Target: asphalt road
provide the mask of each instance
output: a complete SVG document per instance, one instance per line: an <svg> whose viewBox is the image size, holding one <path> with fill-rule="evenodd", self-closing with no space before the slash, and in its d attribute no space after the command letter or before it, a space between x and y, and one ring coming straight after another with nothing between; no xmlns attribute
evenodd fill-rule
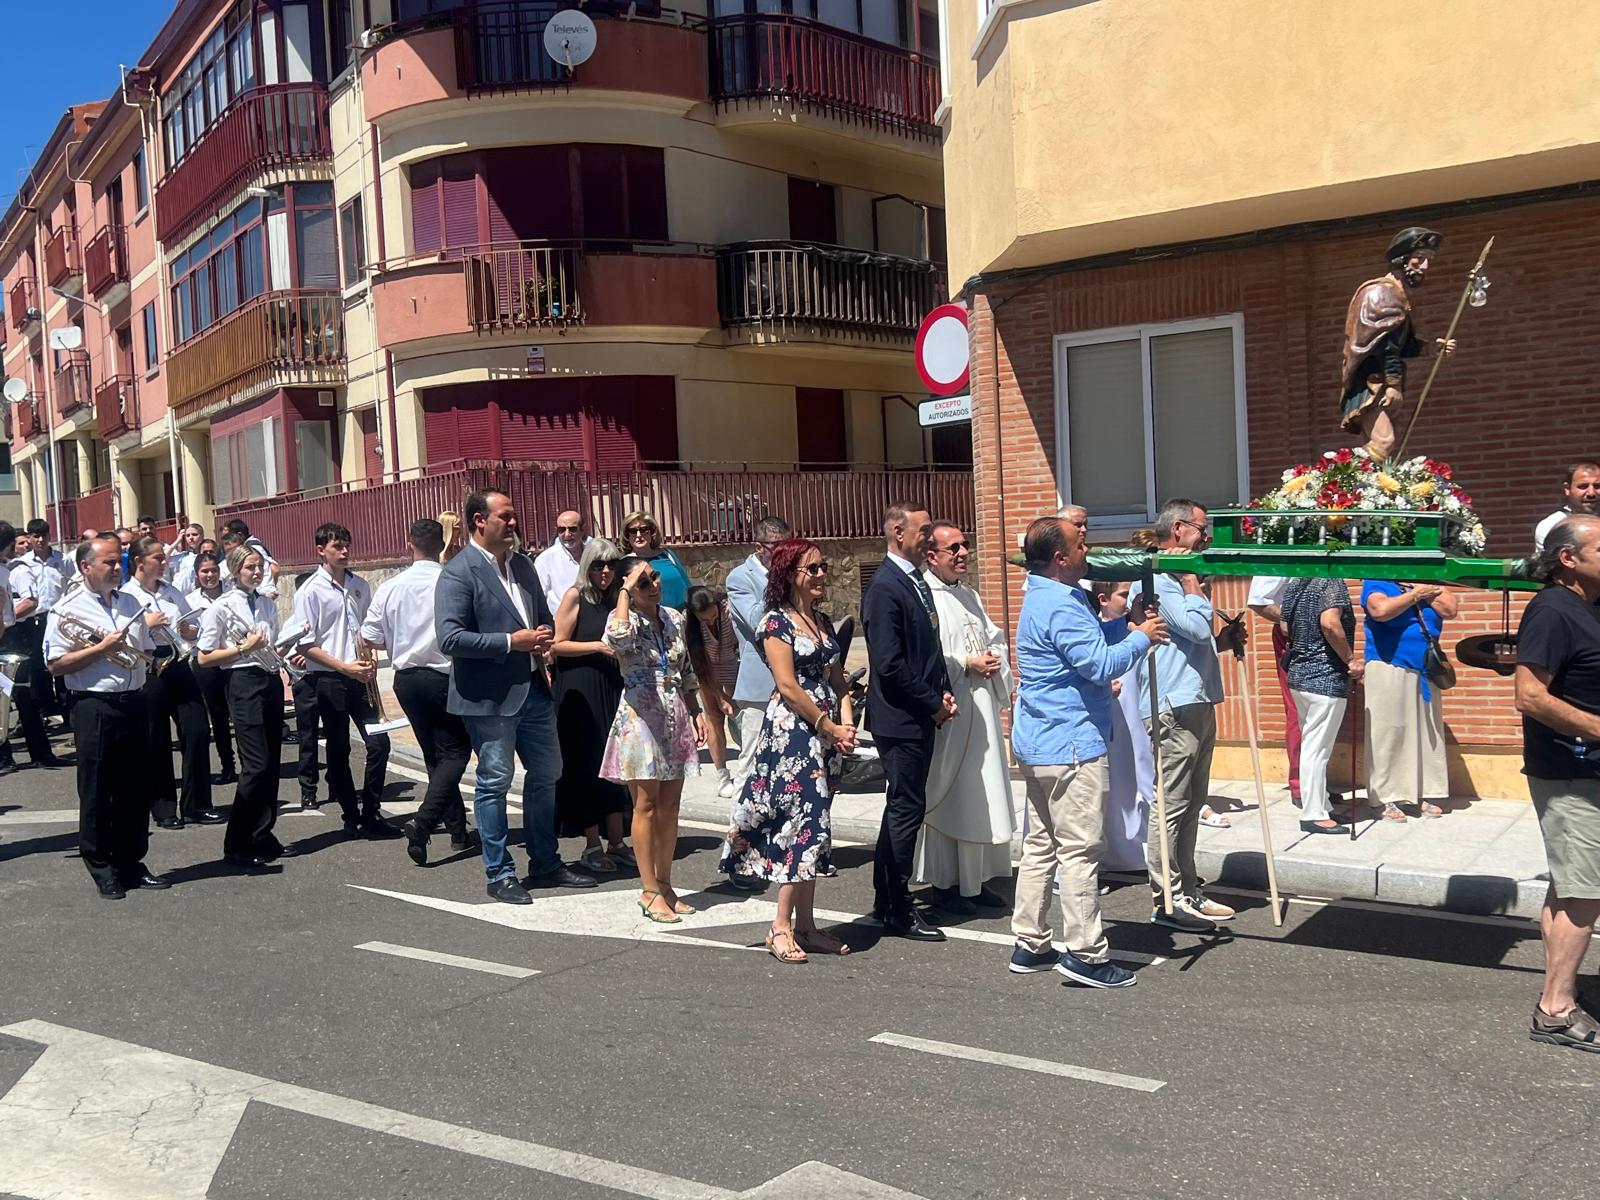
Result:
<svg viewBox="0 0 1600 1200"><path fill-rule="evenodd" d="M345 842L336 814L283 813L278 832L311 852L260 878L222 872L220 827L154 832L149 865L174 876L175 888L101 901L75 855L73 774L27 770L0 781L0 1195L73 1199L523 1197L841 1198L1429 1196L1574 1197L1590 1192L1600 1157L1592 1135L1600 1057L1534 1045L1524 1035L1539 983L1536 931L1517 922L1297 902L1278 929L1251 896L1227 939L1207 942L1150 927L1144 885L1122 885L1106 898L1114 948L1141 956L1138 986L1114 993L1072 989L1054 975L1010 976L1006 919L970 920L943 946L880 940L869 922L844 924L854 955L788 967L755 950L769 919L763 904L711 887L685 924L660 931L637 917L632 880L617 878L595 893L545 893L520 910L489 902L476 854L414 868L399 842ZM819 885L819 905L846 915L870 908L869 851L841 848L841 877ZM685 829L675 879L683 893L715 883L715 831ZM526 977L361 948L373 943L476 960ZM414 783L392 787L393 809L414 805Z"/></svg>

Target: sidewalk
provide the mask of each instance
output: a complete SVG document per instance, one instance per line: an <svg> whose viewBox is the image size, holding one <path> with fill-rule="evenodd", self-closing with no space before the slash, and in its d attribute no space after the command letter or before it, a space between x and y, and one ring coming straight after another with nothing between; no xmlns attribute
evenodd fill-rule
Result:
<svg viewBox="0 0 1600 1200"><path fill-rule="evenodd" d="M1442 818L1393 823L1376 820L1376 810L1362 810L1373 818L1357 822L1355 839L1303 834L1285 787L1268 785L1267 808L1280 889L1284 894L1363 899L1465 912L1537 918L1547 889L1543 845L1532 806L1523 802L1479 799L1453 801ZM1232 821L1231 829L1200 828L1196 865L1203 878L1221 884L1264 890L1267 880L1253 781L1212 780L1213 805ZM840 794L833 803L833 830L837 839L871 845L876 841L883 808L882 791ZM720 825L726 822L731 802L716 795L716 780L707 766L704 774L685 783L681 813L683 819ZM411 729L403 728L390 733L394 760L420 771L421 755ZM390 715L399 716L385 669L380 675ZM1021 783L1012 783L1019 825L1023 802ZM1013 858L1020 853L1020 839L1013 839ZM513 791L521 788L520 770Z"/></svg>

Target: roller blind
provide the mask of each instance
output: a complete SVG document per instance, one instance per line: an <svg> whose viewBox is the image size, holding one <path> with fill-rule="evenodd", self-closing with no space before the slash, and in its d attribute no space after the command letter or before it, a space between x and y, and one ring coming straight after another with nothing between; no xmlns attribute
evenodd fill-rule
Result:
<svg viewBox="0 0 1600 1200"><path fill-rule="evenodd" d="M1140 341L1136 339L1072 346L1066 351L1068 422L1070 445L1070 499L1088 508L1095 516L1147 516L1145 465L1145 434Z"/></svg>
<svg viewBox="0 0 1600 1200"><path fill-rule="evenodd" d="M1232 328L1216 328L1149 338L1154 415L1157 494L1189 497L1209 507L1229 505L1238 499L1238 465Z"/></svg>

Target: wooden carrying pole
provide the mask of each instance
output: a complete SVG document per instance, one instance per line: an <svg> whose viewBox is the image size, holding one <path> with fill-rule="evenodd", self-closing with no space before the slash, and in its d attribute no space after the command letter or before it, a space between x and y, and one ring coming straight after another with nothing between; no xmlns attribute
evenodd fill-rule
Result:
<svg viewBox="0 0 1600 1200"><path fill-rule="evenodd" d="M1170 853L1161 748L1159 692L1157 677L1156 648L1153 644L1146 659L1149 682L1152 750L1155 792L1155 818L1158 824L1159 852L1163 911L1169 915L1173 912L1171 884ZM1142 583L1142 593L1148 609L1154 611L1158 605L1155 589L1153 565L1145 565Z"/></svg>
<svg viewBox="0 0 1600 1200"><path fill-rule="evenodd" d="M1260 754L1258 726L1252 674L1241 650L1235 653L1240 669L1241 684L1240 691L1244 701L1259 819L1261 828L1272 917L1275 926L1282 926L1283 916L1279 892Z"/></svg>
<svg viewBox="0 0 1600 1200"><path fill-rule="evenodd" d="M1428 375L1405 431L1392 457L1395 462L1401 461L1425 401L1445 357L1443 353L1436 352ZM1446 343L1452 338L1472 292L1477 285L1479 275L1494 243L1492 236L1485 245L1475 264L1469 272L1469 278L1444 337Z"/></svg>

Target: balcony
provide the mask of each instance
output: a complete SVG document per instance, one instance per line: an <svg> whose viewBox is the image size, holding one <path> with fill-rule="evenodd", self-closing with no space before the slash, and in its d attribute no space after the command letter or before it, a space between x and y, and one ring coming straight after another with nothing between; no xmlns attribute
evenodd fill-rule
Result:
<svg viewBox="0 0 1600 1200"><path fill-rule="evenodd" d="M927 469L817 470L800 463L792 470L749 470L744 463L702 470L548 468L540 463L448 463L402 481L314 495L291 495L216 508L217 519L242 515L255 535L274 548L305 545L305 531L327 520L350 527L364 559L378 560L407 558L405 535L411 520L459 509L469 492L493 486L510 494L525 528L549 528L560 511L573 508L590 516L593 529L618 533L623 515L643 508L657 517L667 544L745 544L754 540L754 524L770 513L783 515L801 535L816 538L881 538L882 513L889 502L908 499L971 529L975 510L971 472Z"/></svg>
<svg viewBox="0 0 1600 1200"><path fill-rule="evenodd" d="M91 410L93 402L89 361L87 354L81 350L67 353L54 378L53 401L57 420L68 420L81 411Z"/></svg>
<svg viewBox="0 0 1600 1200"><path fill-rule="evenodd" d="M940 101L938 59L851 34L804 18L773 14L715 19L710 25L711 53L711 98L719 108L784 105L935 144L941 136L933 118Z"/></svg>
<svg viewBox="0 0 1600 1200"><path fill-rule="evenodd" d="M301 83L260 87L241 95L217 123L207 130L157 186L155 198L157 220L163 241L170 243L185 236L263 173L331 158L327 92L323 84Z"/></svg>
<svg viewBox="0 0 1600 1200"><path fill-rule="evenodd" d="M340 292L332 290L266 293L174 349L167 360L169 404L177 417L186 418L249 390L296 386L323 386L345 382L345 359Z"/></svg>
<svg viewBox="0 0 1600 1200"><path fill-rule="evenodd" d="M51 233L45 242L44 253L46 280L50 285L59 286L69 278L82 271L82 264L75 230L67 225Z"/></svg>
<svg viewBox="0 0 1600 1200"><path fill-rule="evenodd" d="M117 284L127 282L129 278L125 227L119 224L104 227L95 234L84 247L84 262L86 287L92 296L101 296Z"/></svg>
<svg viewBox="0 0 1600 1200"><path fill-rule="evenodd" d="M105 380L94 390L94 408L97 431L102 440L110 442L140 428L136 378L131 375L115 375Z"/></svg>
<svg viewBox="0 0 1600 1200"><path fill-rule="evenodd" d="M818 243L765 241L742 243L722 248L717 253L718 300L722 323L736 339L752 342L819 341L907 344L913 341L924 315L947 297L943 270L930 262Z"/></svg>
<svg viewBox="0 0 1600 1200"><path fill-rule="evenodd" d="M11 326L14 330L21 331L28 323L39 319L38 304L38 288L36 280L31 276L23 276L14 283L8 292L6 307Z"/></svg>
<svg viewBox="0 0 1600 1200"><path fill-rule="evenodd" d="M46 433L47 429L41 415L42 404L41 397L31 394L13 406L16 417L17 437L24 443L35 437Z"/></svg>
<svg viewBox="0 0 1600 1200"><path fill-rule="evenodd" d="M383 270L372 288L380 343L392 345L443 336L582 326L677 326L706 330L718 328L714 262L699 246L592 241L581 242L508 242L465 248L403 260Z"/></svg>

